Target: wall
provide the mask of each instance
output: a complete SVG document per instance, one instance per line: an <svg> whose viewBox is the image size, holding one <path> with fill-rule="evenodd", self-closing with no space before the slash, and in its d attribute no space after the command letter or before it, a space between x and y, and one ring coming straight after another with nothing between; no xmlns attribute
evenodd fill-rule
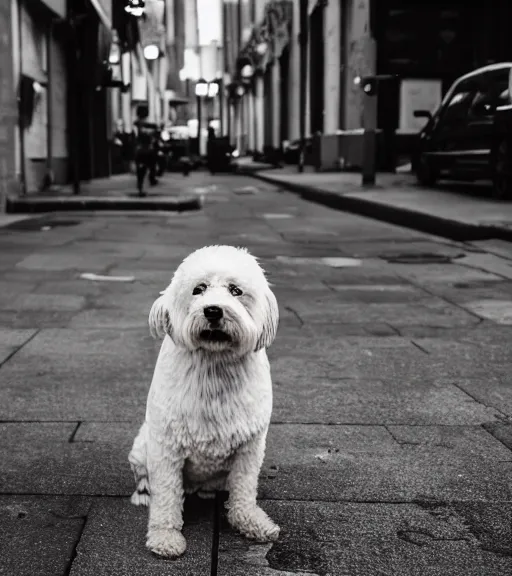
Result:
<svg viewBox="0 0 512 576"><path fill-rule="evenodd" d="M47 82L47 52L46 31L47 23L39 16L34 16L22 5L21 16L21 44L22 72L40 83L40 93L36 97L31 125L25 129L24 138L26 181L27 192L35 192L42 186L46 170L48 131L47 125L48 121L47 107L48 103L48 96L47 89L41 85Z"/></svg>
<svg viewBox="0 0 512 576"><path fill-rule="evenodd" d="M67 81L66 58L65 47L53 37L50 46L51 52L50 56L51 92L51 144L53 177L56 184L62 184L67 182L68 176L67 172L68 164L68 141L67 118Z"/></svg>
<svg viewBox="0 0 512 576"><path fill-rule="evenodd" d="M360 87L354 84L354 77L375 74L376 70L376 56L375 41L370 37L369 14L370 0L347 0L346 21L343 27L343 34L345 38L345 47L346 60L344 89L345 93L344 129L349 130L362 128L362 117L363 95Z"/></svg>
<svg viewBox="0 0 512 576"><path fill-rule="evenodd" d="M0 69L2 73L0 77L0 213L4 211L5 197L16 190L15 159L15 127L17 120L16 97L13 75L13 37L11 27L13 3L4 1L0 2Z"/></svg>
<svg viewBox="0 0 512 576"><path fill-rule="evenodd" d="M299 0L294 0L293 5L292 27L289 47L290 49L289 89L289 125L290 141L300 138L300 100L299 96L300 88L300 46L299 42L300 22Z"/></svg>

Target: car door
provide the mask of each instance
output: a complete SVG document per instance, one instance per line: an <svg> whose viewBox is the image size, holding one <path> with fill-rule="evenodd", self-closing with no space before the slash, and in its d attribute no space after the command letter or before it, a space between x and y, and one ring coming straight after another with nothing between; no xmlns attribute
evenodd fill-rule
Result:
<svg viewBox="0 0 512 576"><path fill-rule="evenodd" d="M478 87L468 112L466 143L466 151L460 162L460 169L472 174L474 178L488 176L490 172L492 150L497 138L495 122L496 108L508 100L509 78L510 68L503 68L483 74L479 79Z"/></svg>
<svg viewBox="0 0 512 576"><path fill-rule="evenodd" d="M432 167L438 172L452 171L464 157L467 151L467 122L469 109L477 88L475 80L471 78L457 84L450 97L443 105L434 119L434 125L429 135L429 141L424 153Z"/></svg>

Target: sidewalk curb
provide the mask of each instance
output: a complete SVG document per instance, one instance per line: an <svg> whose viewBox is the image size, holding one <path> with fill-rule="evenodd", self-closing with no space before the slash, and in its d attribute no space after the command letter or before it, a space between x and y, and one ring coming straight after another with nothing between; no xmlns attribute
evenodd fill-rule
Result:
<svg viewBox="0 0 512 576"><path fill-rule="evenodd" d="M347 196L306 185L293 183L267 176L254 171L250 176L280 187L297 194L302 198L334 209L359 215L433 235L447 238L454 241L478 241L496 239L512 241L512 229L491 225L471 224L430 214L396 206L391 206L371 200Z"/></svg>
<svg viewBox="0 0 512 576"><path fill-rule="evenodd" d="M39 213L61 211L100 211L104 210L113 211L177 211L200 210L203 206L203 200L200 196L194 197L184 197L180 198L166 197L153 198L149 197L142 198L83 196L75 196L62 198L50 197L8 197L6 203L6 213L13 214Z"/></svg>

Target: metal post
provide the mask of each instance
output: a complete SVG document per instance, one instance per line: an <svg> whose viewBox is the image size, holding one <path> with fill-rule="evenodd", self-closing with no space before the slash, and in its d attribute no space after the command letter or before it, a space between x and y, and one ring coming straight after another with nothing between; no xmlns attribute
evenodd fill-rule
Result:
<svg viewBox="0 0 512 576"><path fill-rule="evenodd" d="M377 118L377 95L365 95L363 103L363 126L364 130L363 145L362 185L374 185L376 177L376 140Z"/></svg>
<svg viewBox="0 0 512 576"><path fill-rule="evenodd" d="M196 96L197 108L197 118L198 122L197 127L198 132L196 133L198 134L197 139L197 153L200 158L201 156L201 141L202 119L202 101L200 96Z"/></svg>
<svg viewBox="0 0 512 576"><path fill-rule="evenodd" d="M304 169L304 162L306 142L305 143L306 121L306 101L307 79L307 58L308 36L308 0L300 0L300 31L299 35L300 51L300 103L300 148L298 164L298 172L302 173Z"/></svg>
<svg viewBox="0 0 512 576"><path fill-rule="evenodd" d="M219 111L220 129L220 133L221 137L224 136L224 104L225 100L224 93L224 83L223 79L219 79Z"/></svg>

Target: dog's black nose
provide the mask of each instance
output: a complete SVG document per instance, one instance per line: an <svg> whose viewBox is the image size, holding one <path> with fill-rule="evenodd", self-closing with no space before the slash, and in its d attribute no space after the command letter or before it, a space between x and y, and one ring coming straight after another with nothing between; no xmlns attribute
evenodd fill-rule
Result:
<svg viewBox="0 0 512 576"><path fill-rule="evenodd" d="M223 309L217 306L210 306L204 308L204 314L206 318L210 321L214 321L219 320L223 317Z"/></svg>

